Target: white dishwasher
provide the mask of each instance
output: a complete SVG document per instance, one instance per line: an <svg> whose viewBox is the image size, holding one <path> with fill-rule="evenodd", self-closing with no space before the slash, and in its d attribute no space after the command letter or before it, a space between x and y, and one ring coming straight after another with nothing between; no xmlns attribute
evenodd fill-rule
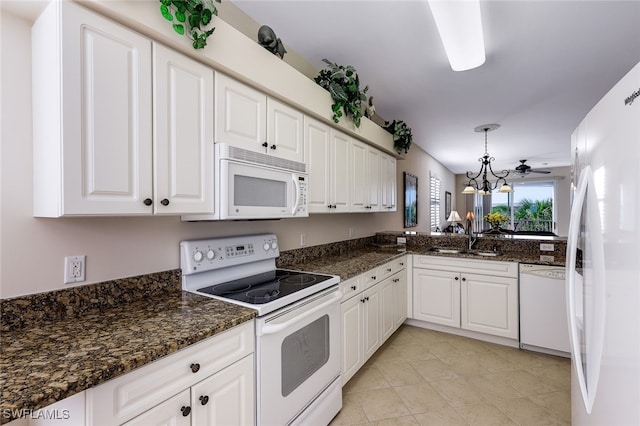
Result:
<svg viewBox="0 0 640 426"><path fill-rule="evenodd" d="M566 308L565 271L564 267L528 264L520 264L520 348L571 358Z"/></svg>

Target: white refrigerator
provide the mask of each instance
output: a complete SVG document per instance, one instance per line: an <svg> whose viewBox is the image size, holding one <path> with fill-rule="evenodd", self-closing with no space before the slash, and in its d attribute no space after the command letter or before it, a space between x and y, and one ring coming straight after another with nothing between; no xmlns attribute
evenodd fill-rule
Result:
<svg viewBox="0 0 640 426"><path fill-rule="evenodd" d="M572 152L574 156L572 204L567 250L567 310L572 353L572 424L576 426L589 425L640 426L640 62L594 106L572 135Z"/></svg>

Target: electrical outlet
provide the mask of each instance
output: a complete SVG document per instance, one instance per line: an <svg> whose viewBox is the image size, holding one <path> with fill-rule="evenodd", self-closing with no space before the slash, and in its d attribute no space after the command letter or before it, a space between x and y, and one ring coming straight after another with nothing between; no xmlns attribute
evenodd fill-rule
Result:
<svg viewBox="0 0 640 426"><path fill-rule="evenodd" d="M406 241L406 237L397 237L397 244L406 244L407 240Z"/></svg>
<svg viewBox="0 0 640 426"><path fill-rule="evenodd" d="M348 232L349 232L349 236L350 238L354 237L355 233L355 229L353 227L349 227Z"/></svg>
<svg viewBox="0 0 640 426"><path fill-rule="evenodd" d="M64 284L69 283L80 282L85 281L85 264L86 256L71 256L65 257Z"/></svg>
<svg viewBox="0 0 640 426"><path fill-rule="evenodd" d="M306 246L306 234L302 233L301 235L300 233L300 245L301 247Z"/></svg>
<svg viewBox="0 0 640 426"><path fill-rule="evenodd" d="M548 243L541 243L540 246L540 251L554 251L554 244Z"/></svg>

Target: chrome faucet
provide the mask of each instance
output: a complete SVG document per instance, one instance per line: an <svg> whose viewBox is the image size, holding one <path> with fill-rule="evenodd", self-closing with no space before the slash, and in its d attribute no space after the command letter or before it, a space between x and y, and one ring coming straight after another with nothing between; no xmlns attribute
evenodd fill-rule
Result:
<svg viewBox="0 0 640 426"><path fill-rule="evenodd" d="M471 219L466 219L466 232L468 236L468 250L472 250L473 246L476 242L477 241L477 237L474 238L472 230L472 223Z"/></svg>

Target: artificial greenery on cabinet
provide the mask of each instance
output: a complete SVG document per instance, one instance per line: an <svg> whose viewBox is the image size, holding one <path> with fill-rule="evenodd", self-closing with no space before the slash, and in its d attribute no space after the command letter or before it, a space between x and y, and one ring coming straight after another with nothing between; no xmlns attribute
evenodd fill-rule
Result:
<svg viewBox="0 0 640 426"><path fill-rule="evenodd" d="M317 84L328 90L334 103L332 104L333 120L337 124L343 115L351 118L355 126L359 128L361 123L361 119L363 114L363 106L362 102L367 100L366 93L369 87L367 86L360 90L360 82L357 72L354 67L348 66L338 65L326 59L322 59L328 66L320 71L319 75L314 79Z"/></svg>
<svg viewBox="0 0 640 426"><path fill-rule="evenodd" d="M404 121L400 120L394 120L391 122L385 122L384 129L393 135L394 147L397 153L399 154L403 152L403 150L406 155L412 143L412 135L411 130Z"/></svg>
<svg viewBox="0 0 640 426"><path fill-rule="evenodd" d="M222 0L160 0L160 11L162 15L166 20L170 21L175 32L181 35L185 35L191 39L194 49L201 49L206 46L208 37L213 34L215 27L205 29L210 23L214 15L217 16L218 12L215 3L220 3Z"/></svg>

